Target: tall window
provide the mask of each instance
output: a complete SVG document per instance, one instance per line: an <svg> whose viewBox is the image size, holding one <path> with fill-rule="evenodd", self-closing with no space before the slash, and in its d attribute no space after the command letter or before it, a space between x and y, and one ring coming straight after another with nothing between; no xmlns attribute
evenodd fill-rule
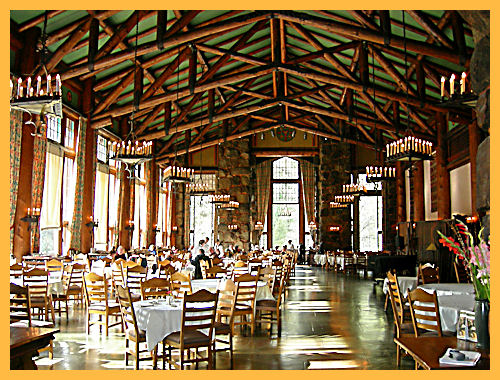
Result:
<svg viewBox="0 0 500 380"><path fill-rule="evenodd" d="M213 243L215 209L208 196L190 195L190 244L196 247L199 241L208 236ZM197 174L193 177L195 182L202 180L204 184L208 185L209 190L215 190L216 176L213 174L204 173L205 174Z"/></svg>
<svg viewBox="0 0 500 380"><path fill-rule="evenodd" d="M278 246L281 247L286 244L290 239L297 247L299 238L300 219L299 206L300 183L299 178L299 162L288 157L284 157L273 162L272 175L272 207L271 211L272 223L272 247Z"/></svg>
<svg viewBox="0 0 500 380"><path fill-rule="evenodd" d="M75 140L78 130L75 126L75 121L65 116L63 119L57 117L47 116L47 137L49 141L47 146L44 188L40 221L40 253L55 255L68 252L70 241L70 226L73 214L76 173L76 168L74 163L76 142Z"/></svg>
<svg viewBox="0 0 500 380"><path fill-rule="evenodd" d="M359 227L360 251L378 251L382 250L382 220L383 204L381 196L359 196ZM358 174L358 183L366 186L367 190L375 190L377 184L366 182L366 174Z"/></svg>
<svg viewBox="0 0 500 380"><path fill-rule="evenodd" d="M147 205L146 192L146 182L144 176L144 166L142 163L138 168L137 166L135 173L136 177L134 187L135 194L134 197L134 227L132 242L132 248L141 248L146 246L147 237L146 224L147 210L146 203Z"/></svg>

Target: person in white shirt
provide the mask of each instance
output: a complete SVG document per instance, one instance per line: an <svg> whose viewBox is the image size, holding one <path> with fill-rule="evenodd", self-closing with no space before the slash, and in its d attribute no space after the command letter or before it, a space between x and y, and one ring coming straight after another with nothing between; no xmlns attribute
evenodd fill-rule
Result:
<svg viewBox="0 0 500 380"><path fill-rule="evenodd" d="M209 241L209 237L206 237L204 241L200 241L200 243L203 242L202 246L200 247L204 249L204 252L208 253L210 249Z"/></svg>
<svg viewBox="0 0 500 380"><path fill-rule="evenodd" d="M287 247L288 249L289 250L293 252L295 252L295 248L292 242L292 240L289 240L288 243Z"/></svg>

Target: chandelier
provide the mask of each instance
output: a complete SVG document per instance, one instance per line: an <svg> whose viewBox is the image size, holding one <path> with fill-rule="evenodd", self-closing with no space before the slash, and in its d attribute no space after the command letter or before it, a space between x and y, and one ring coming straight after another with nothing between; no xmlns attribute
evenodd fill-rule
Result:
<svg viewBox="0 0 500 380"><path fill-rule="evenodd" d="M191 182L192 180L193 169L186 168L179 166L175 165L171 165L164 169L163 174L164 182L185 183Z"/></svg>
<svg viewBox="0 0 500 380"><path fill-rule="evenodd" d="M349 204L354 202L355 196L353 195L338 195L334 197L334 202L337 203Z"/></svg>
<svg viewBox="0 0 500 380"><path fill-rule="evenodd" d="M109 152L109 158L126 164L127 168L130 164L132 168L145 162L152 160L153 157L152 142L138 139L134 131L135 120L134 118L136 109L139 109L140 97L140 93L134 90L134 103L135 105L129 122L130 126L130 131L124 140L118 143L114 142L111 146ZM136 77L137 73L138 24L138 20L137 19L134 65L134 83L137 83Z"/></svg>
<svg viewBox="0 0 500 380"><path fill-rule="evenodd" d="M367 191L366 186L357 184L344 184L342 193L347 194L359 195L362 193L366 193Z"/></svg>
<svg viewBox="0 0 500 380"><path fill-rule="evenodd" d="M194 182L192 183L188 183L186 184L186 188L187 192L191 195L206 195L210 193L210 187L208 184L201 182Z"/></svg>
<svg viewBox="0 0 500 380"><path fill-rule="evenodd" d="M329 226L328 229L329 232L339 232L340 230L340 226L336 225L331 225L333 226Z"/></svg>
<svg viewBox="0 0 500 380"><path fill-rule="evenodd" d="M229 210L235 210L239 208L239 202L235 201L229 201L229 202L221 204L219 207L222 209Z"/></svg>
<svg viewBox="0 0 500 380"><path fill-rule="evenodd" d="M262 222L258 221L257 221L254 227L255 230L263 230L264 228L264 226Z"/></svg>
<svg viewBox="0 0 500 380"><path fill-rule="evenodd" d="M10 109L19 110L32 114L43 115L52 115L61 118L63 117L62 110L62 83L59 73L55 77L55 83L53 87L52 76L47 71L45 64L45 58L47 51L47 38L46 29L48 11L45 12L43 31L41 37L40 65L35 70L35 74L38 69L43 69L45 72L45 90L42 86L42 75L36 76L36 87L32 80L29 76L25 81L20 77L13 81L10 79Z"/></svg>
<svg viewBox="0 0 500 380"><path fill-rule="evenodd" d="M56 75L54 88L52 85L52 79L49 73L45 79L46 85L45 92L42 86L42 77L37 75L36 88L32 82L31 77L28 77L25 82L21 77L14 81L10 80L10 109L25 111L32 114L47 115L52 115L62 118L62 82L59 74Z"/></svg>
<svg viewBox="0 0 500 380"><path fill-rule="evenodd" d="M330 201L330 208L347 208L348 206L348 204L346 203L340 203L332 201L331 203Z"/></svg>
<svg viewBox="0 0 500 380"><path fill-rule="evenodd" d="M464 72L462 72L459 83L456 80L456 76L453 72L449 79L449 96L446 100L445 95L445 88L447 79L443 75L441 78L441 85L440 89L441 99L441 105L446 106L452 107L463 106L467 106L473 108L476 106L477 100L477 95L472 92L472 88L468 90L467 81L467 74Z"/></svg>
<svg viewBox="0 0 500 380"><path fill-rule="evenodd" d="M232 225L228 225L228 229L234 231L238 230L238 225L236 224L230 224Z"/></svg>
<svg viewBox="0 0 500 380"><path fill-rule="evenodd" d="M230 195L228 194L211 194L210 197L210 202L214 204L221 204L228 203L230 200Z"/></svg>
<svg viewBox="0 0 500 380"><path fill-rule="evenodd" d="M413 136L409 135L396 141L386 145L386 162L403 161L432 160L433 148L433 143L423 139L416 138Z"/></svg>
<svg viewBox="0 0 500 380"><path fill-rule="evenodd" d="M396 167L380 166L366 166L366 175L367 181L374 182L388 180L394 180L396 177Z"/></svg>

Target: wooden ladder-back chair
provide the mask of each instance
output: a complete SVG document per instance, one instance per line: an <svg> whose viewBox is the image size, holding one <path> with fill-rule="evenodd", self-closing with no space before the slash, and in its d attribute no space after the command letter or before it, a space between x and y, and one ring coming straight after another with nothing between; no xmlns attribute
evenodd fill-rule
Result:
<svg viewBox="0 0 500 380"><path fill-rule="evenodd" d="M140 299L141 291L141 283L146 279L147 275L147 269L139 265L134 267L126 267L124 270L125 286L130 290L133 301Z"/></svg>
<svg viewBox="0 0 500 380"><path fill-rule="evenodd" d="M178 299L182 299L184 296L184 294L192 294L191 280L189 276L180 272L176 272L170 276L172 295L173 293L174 298Z"/></svg>
<svg viewBox="0 0 500 380"><path fill-rule="evenodd" d="M23 268L22 264L17 263L13 263L15 264L10 265L10 277L11 279L15 279L19 278L22 279L23 271L24 268Z"/></svg>
<svg viewBox="0 0 500 380"><path fill-rule="evenodd" d="M276 283L276 270L271 267L265 267L260 269L259 274L259 281L263 281L266 282L271 292L274 288ZM278 288L279 286L279 281L278 283Z"/></svg>
<svg viewBox="0 0 500 380"><path fill-rule="evenodd" d="M203 280L207 278L206 272L210 267L210 262L206 260L200 260L199 265L200 263L200 268Z"/></svg>
<svg viewBox="0 0 500 380"><path fill-rule="evenodd" d="M123 328L121 317L120 307L118 303L109 299L108 294L108 286L106 278L91 272L84 276L84 284L87 307L87 316L86 320L87 328L87 334L90 334L90 326L95 324L99 326L101 332L104 325L106 337L108 336L109 328L118 325L122 325L122 332ZM115 323L109 324L109 316L114 316L117 320ZM90 319L92 314L97 315L98 319L94 322L91 322Z"/></svg>
<svg viewBox="0 0 500 380"><path fill-rule="evenodd" d="M231 314L233 318L232 323L233 335L234 333L234 326L239 325L243 326L248 325L250 326L252 335L254 334L255 324L255 303L258 279L258 275L254 276L248 274L244 274L234 279L236 286L234 303L232 306L233 309ZM240 317L240 321L236 322L236 317Z"/></svg>
<svg viewBox="0 0 500 380"><path fill-rule="evenodd" d="M260 324L265 323L269 323L270 325L269 333L272 334L272 325L275 324L277 325L277 331L278 337L281 337L281 313L280 309L283 297L283 292L285 285L285 279L286 278L282 277L279 283L278 293L276 299L271 300L269 299L256 301L255 306L256 319L255 322Z"/></svg>
<svg viewBox="0 0 500 380"><path fill-rule="evenodd" d="M62 276L62 273L64 269L64 265L61 261L54 259L52 259L46 262L46 264L45 269L49 272L49 276L52 273Z"/></svg>
<svg viewBox="0 0 500 380"><path fill-rule="evenodd" d="M44 321L49 321L49 315L50 315L52 323L55 323L55 318L51 295L48 290L48 271L36 268L28 269L23 271L23 285L29 287L30 304L32 309L31 316L34 317L44 317Z"/></svg>
<svg viewBox="0 0 500 380"><path fill-rule="evenodd" d="M150 299L164 298L168 297L171 293L171 287L170 280L161 278L152 278L141 282L141 295L143 300Z"/></svg>
<svg viewBox="0 0 500 380"><path fill-rule="evenodd" d="M438 283L440 282L439 273L439 267L433 268L435 267L419 264L418 273L418 285L423 285L427 284Z"/></svg>
<svg viewBox="0 0 500 380"><path fill-rule="evenodd" d="M48 321L32 320L29 291L29 287L23 287L10 283L10 327L19 327L26 328L31 327L46 328L50 328L54 327L54 323ZM52 339L47 346L38 350L40 352L45 351L49 351L49 358L53 359L53 342Z"/></svg>
<svg viewBox="0 0 500 380"><path fill-rule="evenodd" d="M414 331L416 337L423 335L432 335L443 336L441 325L438 300L436 292L429 293L422 289L418 288L408 293L408 300Z"/></svg>
<svg viewBox="0 0 500 380"><path fill-rule="evenodd" d="M229 351L230 355L230 369L233 369L233 330L232 325L233 317L232 313L235 300L236 291L236 287L233 282L229 282L225 288L219 290L219 297L217 306L216 321L214 325L213 354L214 362L214 370L216 367L216 352ZM223 343L223 348L216 348L216 343ZM227 335L227 340L221 338L221 336ZM221 321L224 316L226 318L226 322Z"/></svg>
<svg viewBox="0 0 500 380"><path fill-rule="evenodd" d="M213 293L203 289L193 294L185 294L183 301L183 308L182 315L181 330L170 334L164 339L164 343L168 344L168 355L169 369L173 365L177 368L184 369L185 363L195 363L196 369L198 368L198 362L207 361L209 370L212 369L212 353L213 342L212 335L215 319L219 292ZM172 360L172 347L180 350L180 365ZM193 358L185 358L184 349L189 351L195 349L195 354ZM199 348L207 348L207 357L199 355Z"/></svg>
<svg viewBox="0 0 500 380"><path fill-rule="evenodd" d="M458 262L454 261L454 269L456 277L458 283L469 283L471 282L469 274L462 261Z"/></svg>
<svg viewBox="0 0 500 380"><path fill-rule="evenodd" d="M216 278L222 278L226 276L227 275L227 271L224 269L218 266L212 266L212 267L206 270L206 277L207 279Z"/></svg>
<svg viewBox="0 0 500 380"><path fill-rule="evenodd" d="M84 305L84 276L86 272L87 267L85 264L73 263L72 266L71 280L67 294L69 299L74 301L78 301L79 304Z"/></svg>
<svg viewBox="0 0 500 380"><path fill-rule="evenodd" d="M65 265L62 276L63 293L59 294L52 294L54 305L54 310L58 312L60 318L62 312L66 313L66 318L68 318L68 292L70 288L73 266L71 265ZM65 302L65 309L62 309L61 302Z"/></svg>
<svg viewBox="0 0 500 380"><path fill-rule="evenodd" d="M138 328L137 321L134 308L133 303L129 289L125 288L120 285L117 285L116 290L122 319L125 326L125 364L127 367L128 363L129 355L133 355L135 358L135 369L139 371L139 362L142 360L149 360L149 357L140 357L140 354L145 353L150 353L153 360L153 368L156 369L157 365L157 346L153 347L147 347L140 351L140 343L146 343L146 333Z"/></svg>
<svg viewBox="0 0 500 380"><path fill-rule="evenodd" d="M387 294L390 300L394 318L395 334L397 338L404 335L413 335L413 325L411 321L407 321L410 313L405 304L406 302L402 299L396 274L393 275L390 271L386 274L389 281L389 288ZM396 357L398 368L400 364L401 348L398 344L397 347L397 353Z"/></svg>
<svg viewBox="0 0 500 380"><path fill-rule="evenodd" d="M170 279L172 274L176 272L177 272L176 268L174 267L169 263L168 263L164 265L160 264L159 277L162 278L166 279Z"/></svg>

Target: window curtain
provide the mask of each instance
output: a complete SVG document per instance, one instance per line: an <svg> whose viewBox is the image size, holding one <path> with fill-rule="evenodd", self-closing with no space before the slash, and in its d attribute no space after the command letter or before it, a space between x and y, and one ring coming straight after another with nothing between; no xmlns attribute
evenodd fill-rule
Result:
<svg viewBox="0 0 500 380"><path fill-rule="evenodd" d="M63 230L63 253L66 253L70 247L71 239L71 233L70 224L73 218L75 195L76 175L77 171L76 164L76 160L66 157L64 158L63 181L63 192L62 196L63 208L63 218L62 222Z"/></svg>
<svg viewBox="0 0 500 380"><path fill-rule="evenodd" d="M109 187L109 219L110 239L109 243L111 247L117 247L118 243L118 221L120 204L119 199L121 183L118 175L110 174L109 179L110 182ZM116 172L119 173L119 171Z"/></svg>
<svg viewBox="0 0 500 380"><path fill-rule="evenodd" d="M166 201L166 193L160 190L158 208L158 215L157 217L158 219L157 228L161 231L156 234L156 242L155 242L157 246L163 246L164 242L163 243L163 238L165 230L165 223Z"/></svg>
<svg viewBox="0 0 500 380"><path fill-rule="evenodd" d="M108 192L109 178L108 169L105 165L99 164L96 173L95 187L94 208L93 213L95 222L98 222L98 226L94 230L94 246L98 249L106 250L107 238L107 227L108 205Z"/></svg>
<svg viewBox="0 0 500 380"><path fill-rule="evenodd" d="M300 163L301 175L304 197L304 201L307 218L307 223L315 220L315 181L315 172L314 165L308 161L301 159L299 161Z"/></svg>
<svg viewBox="0 0 500 380"><path fill-rule="evenodd" d="M270 193L271 170L272 168L272 159L267 161L263 162L256 165L255 174L256 172L256 192L257 214L257 220L264 224L268 208ZM263 231L258 231L259 240Z"/></svg>
<svg viewBox="0 0 500 380"><path fill-rule="evenodd" d="M45 166L47 146L47 140L46 133L47 125L45 121L41 125L39 130L40 134L35 137L34 142L32 177L32 196L31 203L32 207L42 208L43 189L44 185L45 170ZM40 223L36 227L32 232L31 238L32 240L32 252L39 252L40 238Z"/></svg>
<svg viewBox="0 0 500 380"><path fill-rule="evenodd" d="M86 140L86 121L82 118L80 118L79 123L77 143L77 152L75 162L77 175L76 176L74 204L74 209L70 228L71 234L71 240L70 247L78 251L81 251L81 236L82 214L84 180L85 162Z"/></svg>
<svg viewBox="0 0 500 380"><path fill-rule="evenodd" d="M20 161L23 118L22 111L12 111L10 115L10 252L13 253L14 224L16 209L19 177Z"/></svg>
<svg viewBox="0 0 500 380"><path fill-rule="evenodd" d="M61 149L53 143L48 143L48 151L46 154L46 159L45 174L43 190L43 199L40 217L40 228L59 228L61 223L60 217L61 197L63 166L63 153Z"/></svg>

